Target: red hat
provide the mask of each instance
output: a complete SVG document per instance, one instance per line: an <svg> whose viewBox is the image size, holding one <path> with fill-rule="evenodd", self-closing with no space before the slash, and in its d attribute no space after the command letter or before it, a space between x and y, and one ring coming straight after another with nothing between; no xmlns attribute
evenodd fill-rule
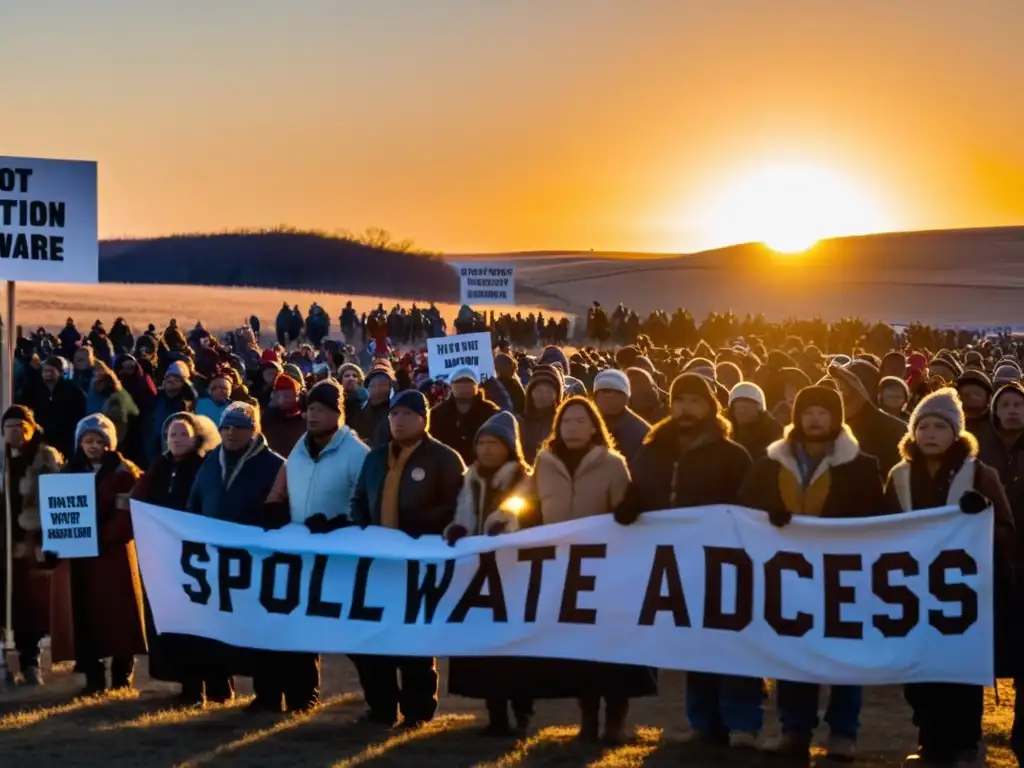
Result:
<svg viewBox="0 0 1024 768"><path fill-rule="evenodd" d="M908 366L909 372L919 372L928 367L928 360L926 356L919 352L914 352L908 359Z"/></svg>
<svg viewBox="0 0 1024 768"><path fill-rule="evenodd" d="M260 358L261 362L266 363L279 363L279 358L275 350L268 348L263 351Z"/></svg>
<svg viewBox="0 0 1024 768"><path fill-rule="evenodd" d="M292 377L286 374L280 373L275 378L273 384L273 391L290 390L298 394L300 391L300 384Z"/></svg>

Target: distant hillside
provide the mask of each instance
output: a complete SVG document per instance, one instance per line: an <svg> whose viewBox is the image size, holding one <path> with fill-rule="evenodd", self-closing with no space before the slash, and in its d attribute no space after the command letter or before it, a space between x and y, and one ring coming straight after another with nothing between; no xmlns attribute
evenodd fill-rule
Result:
<svg viewBox="0 0 1024 768"><path fill-rule="evenodd" d="M119 240L102 242L100 252L100 282L253 287L320 291L353 295L389 296L428 301L457 303L459 299L459 281L452 267L438 256L376 248L352 240L309 233L269 232L255 233L174 236L147 240ZM518 295L523 303L562 308L564 301L544 291L520 285Z"/></svg>

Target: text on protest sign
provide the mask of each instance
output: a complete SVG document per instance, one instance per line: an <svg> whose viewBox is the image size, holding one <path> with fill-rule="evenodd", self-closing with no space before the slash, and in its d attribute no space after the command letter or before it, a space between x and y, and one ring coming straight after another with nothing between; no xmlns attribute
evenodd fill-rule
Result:
<svg viewBox="0 0 1024 768"><path fill-rule="evenodd" d="M482 332L427 339L429 375L433 378L443 377L448 378L456 370L463 367L471 367L482 379L495 376L490 332Z"/></svg>
<svg viewBox="0 0 1024 768"><path fill-rule="evenodd" d="M98 279L97 166L94 162L8 157L0 156L0 279L41 282L96 283Z"/></svg>
<svg viewBox="0 0 1024 768"><path fill-rule="evenodd" d="M94 557L98 555L98 542L96 510L95 477L92 473L45 474L39 478L39 493L43 540L42 550L52 552L63 558Z"/></svg>
<svg viewBox="0 0 1024 768"><path fill-rule="evenodd" d="M141 568L158 630L198 635L234 644L286 651L454 656L508 655L580 659L831 684L889 684L915 682L991 683L993 669L991 513L971 517L951 509L851 521L800 519L781 531L768 524L763 513L727 506L653 512L626 529L606 515L494 537L470 537L451 549L438 536L414 540L393 530L348 528L328 536L313 536L301 525L270 532L133 503L133 521Z"/></svg>
<svg viewBox="0 0 1024 768"><path fill-rule="evenodd" d="M487 261L458 264L457 269L460 279L460 304L472 306L483 304L506 305L515 305L515 265L511 263L495 263Z"/></svg>

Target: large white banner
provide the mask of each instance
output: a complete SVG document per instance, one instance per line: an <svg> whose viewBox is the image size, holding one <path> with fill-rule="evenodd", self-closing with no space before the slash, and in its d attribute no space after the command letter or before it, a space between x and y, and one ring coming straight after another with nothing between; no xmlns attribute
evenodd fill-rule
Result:
<svg viewBox="0 0 1024 768"><path fill-rule="evenodd" d="M70 283L97 283L99 267L97 180L96 162L12 157L0 156L0 280Z"/></svg>
<svg viewBox="0 0 1024 768"><path fill-rule="evenodd" d="M158 631L199 635L241 646L290 651L451 656L507 655L570 658L833 684L886 684L930 681L989 685L993 678L992 513L968 516L953 508L858 520L796 519L785 529L772 528L762 513L734 507L704 507L650 513L626 528L605 515L496 537L471 537L449 548L439 536L415 540L395 530L349 528L319 537L296 525L270 532L131 502L139 559Z"/></svg>

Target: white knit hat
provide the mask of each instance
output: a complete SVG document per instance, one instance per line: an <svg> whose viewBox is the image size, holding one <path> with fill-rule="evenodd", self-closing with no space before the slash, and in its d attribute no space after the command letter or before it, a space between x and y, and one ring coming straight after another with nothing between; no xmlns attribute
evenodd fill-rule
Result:
<svg viewBox="0 0 1024 768"><path fill-rule="evenodd" d="M610 369L599 372L594 379L593 391L608 390L618 391L629 397L631 396L631 388L629 378L624 372L614 369Z"/></svg>
<svg viewBox="0 0 1024 768"><path fill-rule="evenodd" d="M957 391L951 388L942 388L924 397L914 410L910 418L909 429L911 433L915 432L920 419L931 416L940 418L949 423L957 437L964 432L965 422L965 417L961 400Z"/></svg>
<svg viewBox="0 0 1024 768"><path fill-rule="evenodd" d="M760 412L766 411L766 398L764 392L757 384L750 382L740 382L733 387L729 394L728 403L730 407L736 399L745 399L753 401L758 404Z"/></svg>

